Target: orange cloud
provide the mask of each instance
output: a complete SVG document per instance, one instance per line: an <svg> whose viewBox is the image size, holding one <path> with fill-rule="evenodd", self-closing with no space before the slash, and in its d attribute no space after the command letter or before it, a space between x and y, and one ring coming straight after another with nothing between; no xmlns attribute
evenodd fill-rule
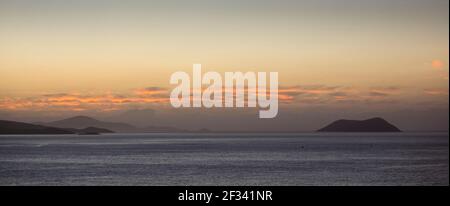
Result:
<svg viewBox="0 0 450 206"><path fill-rule="evenodd" d="M154 105L167 105L170 101L169 90L164 88L154 87L148 87L146 88L136 89L127 94L112 94L110 93L91 95L76 93L66 93L48 94L34 97L22 98L7 98L0 99L0 110L22 110L45 111L49 110L54 111L85 111L89 110L100 111L111 111L143 106ZM336 103L343 104L348 103L385 101L393 95L399 93L400 89L396 87L378 87L365 89L361 88L320 85L298 85L296 86L280 86L278 93L280 103L285 104L298 104L302 105L325 104L332 104ZM252 91L256 91L256 88L244 88L238 87L233 90L222 88L222 94L229 93L233 93L232 97L236 99L236 91L243 90L245 97L244 101L248 101L247 92ZM433 91L427 91L427 93L433 94ZM222 101L227 101L223 96ZM270 95L270 91L267 91L267 95ZM191 99L193 98L191 91Z"/></svg>
<svg viewBox="0 0 450 206"><path fill-rule="evenodd" d="M448 95L449 93L448 89L437 88L433 88L431 89L425 89L424 92L426 94L435 96Z"/></svg>
<svg viewBox="0 0 450 206"><path fill-rule="evenodd" d="M6 98L0 99L0 110L55 110L76 111L93 110L106 111L117 110L132 105L155 103L164 103L169 101L169 97L160 97L132 95L113 95L109 94L91 95L81 95L77 93L70 94L64 93L58 94L49 94L35 97L25 98Z"/></svg>
<svg viewBox="0 0 450 206"><path fill-rule="evenodd" d="M135 90L134 93L137 95L143 96L148 95L154 95L163 94L167 93L167 89L159 87L149 87L145 88L140 88Z"/></svg>
<svg viewBox="0 0 450 206"><path fill-rule="evenodd" d="M439 77L445 80L448 80L449 78L449 74L448 67L444 61L438 59L434 59L436 60L432 60L430 64L433 69L438 73L436 74L440 76Z"/></svg>
<svg viewBox="0 0 450 206"><path fill-rule="evenodd" d="M439 60L435 59L437 60L432 60L431 65L433 68L438 69L442 69L444 68L444 64L443 61Z"/></svg>

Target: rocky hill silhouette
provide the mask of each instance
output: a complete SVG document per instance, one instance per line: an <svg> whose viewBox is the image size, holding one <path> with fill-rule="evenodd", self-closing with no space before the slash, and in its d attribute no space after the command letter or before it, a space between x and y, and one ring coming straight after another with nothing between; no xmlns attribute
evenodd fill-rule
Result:
<svg viewBox="0 0 450 206"><path fill-rule="evenodd" d="M374 118L373 118L365 120L338 120L318 130L318 132L400 132L402 131L395 126L383 119L378 117Z"/></svg>

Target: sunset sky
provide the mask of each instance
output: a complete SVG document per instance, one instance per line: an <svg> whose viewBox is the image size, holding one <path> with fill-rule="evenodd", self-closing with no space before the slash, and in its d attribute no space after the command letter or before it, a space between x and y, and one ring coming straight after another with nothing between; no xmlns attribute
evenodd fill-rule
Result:
<svg viewBox="0 0 450 206"><path fill-rule="evenodd" d="M32 0L0 0L0 118L25 121L46 121L77 115L89 115L106 120L125 121L140 125L162 124L186 128L208 128L220 130L270 129L275 130L313 130L327 122L342 118L365 118L381 116L407 130L448 130L449 88L449 0L374 0L236 1L176 1ZM273 120L258 120L255 111L238 109L213 109L210 114L200 114L194 109L173 110L168 102L169 82L170 75L177 71L191 72L194 63L201 63L204 71L278 71L281 102L279 116ZM139 116L127 116L134 111L142 111ZM244 128L236 120L247 121L248 125ZM210 119L218 120L215 125Z"/></svg>

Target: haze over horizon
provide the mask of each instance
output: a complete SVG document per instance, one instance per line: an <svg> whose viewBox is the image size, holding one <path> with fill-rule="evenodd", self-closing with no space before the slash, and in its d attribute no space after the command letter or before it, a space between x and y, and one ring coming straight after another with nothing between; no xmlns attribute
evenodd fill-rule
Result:
<svg viewBox="0 0 450 206"><path fill-rule="evenodd" d="M382 0L378 1L360 0L253 1L115 1L94 0L66 1L47 0L25 1L0 0L0 114L0 118L28 122L57 120L79 115L84 115L103 120L125 122L139 126L156 125L193 129L271 131L313 131L337 119L365 119L373 117L383 117L405 131L448 131L449 119L449 0ZM280 95L280 106L277 119L258 119L256 108L173 109L169 104L169 93L172 87L169 83L170 74L177 71L191 72L193 63L202 63L204 72L216 71L222 74L227 71L275 71L279 73Z"/></svg>

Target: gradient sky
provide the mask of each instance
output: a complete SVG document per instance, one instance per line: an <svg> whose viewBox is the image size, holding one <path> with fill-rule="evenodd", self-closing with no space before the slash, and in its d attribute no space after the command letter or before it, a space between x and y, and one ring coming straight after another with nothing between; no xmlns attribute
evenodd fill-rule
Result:
<svg viewBox="0 0 450 206"><path fill-rule="evenodd" d="M173 112L167 102L170 76L175 70L191 72L193 63L202 63L204 71L279 71L283 99L278 119L269 121L258 120L256 114L251 114L248 128L257 129L274 125L273 130L313 129L326 122L340 118L364 118L372 116L382 116L409 130L448 130L449 20L449 0L374 0L238 1L116 1L88 0L71 1L59 0L0 0L0 118L23 120L47 120L79 114L93 114L100 118L121 120L121 113L131 110L151 111L148 116L126 119L137 124L165 124L189 128L211 127L215 129L235 129L240 126L231 124L249 111L235 110L235 117L224 115L225 110L213 111L214 116L198 117L197 121L186 123L179 113L189 117L192 111ZM216 118L221 124L206 124ZM153 122L155 113L159 115L160 122ZM297 125L291 123L294 119Z"/></svg>

